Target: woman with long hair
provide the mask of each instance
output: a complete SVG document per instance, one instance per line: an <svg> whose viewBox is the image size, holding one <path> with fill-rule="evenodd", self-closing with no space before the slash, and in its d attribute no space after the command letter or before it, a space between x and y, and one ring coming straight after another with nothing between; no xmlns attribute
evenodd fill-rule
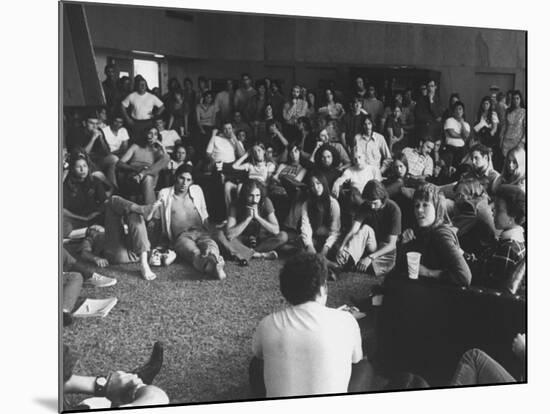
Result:
<svg viewBox="0 0 550 414"><path fill-rule="evenodd" d="M522 146L518 146L509 150L506 157L501 175L493 182L493 195L504 183L520 187L525 192L526 180L526 154L525 150Z"/></svg>
<svg viewBox="0 0 550 414"><path fill-rule="evenodd" d="M526 112L522 95L518 89L512 92L511 106L507 110L503 126L501 130L500 143L501 152L504 156L513 148L521 144L526 145L526 120L527 122Z"/></svg>
<svg viewBox="0 0 550 414"><path fill-rule="evenodd" d="M313 172L307 179L308 196L302 207L300 234L300 239L306 252L314 253L318 252L326 257L330 250L335 244L339 237L341 224L340 217L340 207L336 199L331 196L329 187L325 177L322 174Z"/></svg>
<svg viewBox="0 0 550 414"><path fill-rule="evenodd" d="M494 148L497 143L495 140L499 122L498 116L496 112L490 96L485 96L481 100L477 115L477 122L473 129L477 132L478 139L482 144L490 148Z"/></svg>
<svg viewBox="0 0 550 414"><path fill-rule="evenodd" d="M70 154L69 163L68 174L63 184L63 213L64 235L68 235L73 229L87 227L92 224L101 223L103 209L103 204L107 197L103 183L92 175L90 169L90 161L86 152L77 148Z"/></svg>
<svg viewBox="0 0 550 414"><path fill-rule="evenodd" d="M340 103L335 101L335 92L329 88L325 90L326 105L320 108L319 109L319 113L328 116L329 119L333 120L340 121L343 116L345 115L345 111L343 107Z"/></svg>
<svg viewBox="0 0 550 414"><path fill-rule="evenodd" d="M419 275L424 277L437 279L447 283L463 286L470 286L472 275L469 267L463 255L455 229L451 225L447 210L445 197L435 185L427 183L420 186L413 195L414 211L416 222L414 228L405 230L402 235L402 256L399 261L403 269L406 269L406 252L421 252Z"/></svg>

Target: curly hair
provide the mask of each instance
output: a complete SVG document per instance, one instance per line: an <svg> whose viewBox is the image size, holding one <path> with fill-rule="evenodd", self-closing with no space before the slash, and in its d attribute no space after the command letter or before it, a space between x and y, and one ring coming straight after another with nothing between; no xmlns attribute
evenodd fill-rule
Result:
<svg viewBox="0 0 550 414"><path fill-rule="evenodd" d="M301 253L286 261L279 275L281 292L284 298L292 305L299 305L314 300L321 291L321 287L326 284L328 273L327 261L322 255L309 253Z"/></svg>
<svg viewBox="0 0 550 414"><path fill-rule="evenodd" d="M248 197L255 188L259 189L260 193L260 201L257 208L261 209L265 201L266 195L266 189L263 183L257 180L253 179L249 179L244 182L242 187L239 193L237 203L238 209L243 208L247 205L247 201Z"/></svg>
<svg viewBox="0 0 550 414"><path fill-rule="evenodd" d="M331 167L335 169L339 166L341 161L339 154L333 146L327 143L320 146L317 151L315 155L315 166L321 169L325 169L321 161L322 155L324 151L328 151L332 153L333 162Z"/></svg>

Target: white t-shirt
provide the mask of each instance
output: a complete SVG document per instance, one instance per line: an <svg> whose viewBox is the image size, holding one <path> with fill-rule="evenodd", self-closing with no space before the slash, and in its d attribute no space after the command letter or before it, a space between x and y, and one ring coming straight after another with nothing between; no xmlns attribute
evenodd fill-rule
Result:
<svg viewBox="0 0 550 414"><path fill-rule="evenodd" d="M109 126L101 129L109 146L111 152L115 152L119 150L123 142L129 140L129 136L126 128L122 127L118 130L116 136L113 132Z"/></svg>
<svg viewBox="0 0 550 414"><path fill-rule="evenodd" d="M344 182L349 181L351 188L356 188L361 194L367 182L374 179L381 181L382 177L379 168L371 165L367 165L363 170L359 170L354 166L347 168L343 173L340 179Z"/></svg>
<svg viewBox="0 0 550 414"><path fill-rule="evenodd" d="M164 131L160 131L161 141L161 142L165 148L168 153L172 153L173 152L173 148L176 142L181 139L177 132L173 130L162 130Z"/></svg>
<svg viewBox="0 0 550 414"><path fill-rule="evenodd" d="M448 128L454 131L458 134L460 134L462 127L461 123L454 118L455 117L450 117L445 121L444 126L446 140L446 144L455 147L463 147L465 144L464 139L460 138L455 138L448 135L446 131ZM464 127L469 133L470 129L470 125L466 122L464 122Z"/></svg>
<svg viewBox="0 0 550 414"><path fill-rule="evenodd" d="M349 312L328 308L316 302L308 302L297 306L293 306L265 317L258 326L253 337L253 352L256 357L263 359L265 384L268 398L273 397L338 393L347 393L353 363L359 362L363 357L360 330L357 322Z"/></svg>
<svg viewBox="0 0 550 414"><path fill-rule="evenodd" d="M153 110L155 107L159 108L163 106L163 102L156 96L150 93L146 92L142 95L136 92L132 92L121 102L125 109L131 106L131 118L138 120L150 120L153 116Z"/></svg>
<svg viewBox="0 0 550 414"><path fill-rule="evenodd" d="M230 139L218 136L213 136L210 140L206 150L206 153L212 156L212 157L215 162L232 163L236 160L236 150Z"/></svg>

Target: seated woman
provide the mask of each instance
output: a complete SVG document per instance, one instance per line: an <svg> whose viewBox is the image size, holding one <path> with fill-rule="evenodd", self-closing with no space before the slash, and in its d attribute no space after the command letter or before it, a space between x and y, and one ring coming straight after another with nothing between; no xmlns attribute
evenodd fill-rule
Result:
<svg viewBox="0 0 550 414"><path fill-rule="evenodd" d="M525 192L526 178L526 154L525 150L522 146L518 146L513 148L507 153L502 173L493 183L493 194L503 185L506 184L517 186Z"/></svg>
<svg viewBox="0 0 550 414"><path fill-rule="evenodd" d="M489 198L483 186L477 179L470 178L461 180L455 188L455 194L454 213L452 217L453 224L458 230L457 234L460 245L466 253L471 254L477 257L491 245L495 242L495 228L493 222L493 217L489 203Z"/></svg>
<svg viewBox="0 0 550 414"><path fill-rule="evenodd" d="M389 196L399 207L402 213L402 228L408 228L413 226L415 222L415 216L414 218L412 196L414 191L409 179L408 168L408 160L406 156L402 155L394 156L393 161L390 167L388 177L383 182L384 185Z"/></svg>
<svg viewBox="0 0 550 414"><path fill-rule="evenodd" d="M371 265L376 276L385 276L396 264L396 246L398 237L401 233L401 211L398 205L390 199L386 190L380 181L372 180L365 185L362 196L365 201L361 206L359 211L353 222L352 227L344 239L336 257L337 263L343 266L351 261L358 271L366 272Z"/></svg>
<svg viewBox="0 0 550 414"><path fill-rule="evenodd" d="M365 153L360 147L355 147L353 151L353 165L346 169L340 177L336 179L332 187L332 195L338 200L340 196L342 187L345 183L349 183L351 192L343 199L343 206L347 209L356 210L363 202L361 195L366 184L371 180L375 179L381 181L380 169L374 166L367 164Z"/></svg>
<svg viewBox="0 0 550 414"><path fill-rule="evenodd" d="M341 225L340 218L340 207L336 199L330 195L330 191L326 179L322 174L314 172L307 178L308 196L302 207L300 233L300 239L305 250L310 253L314 253L318 252L326 257L330 250L335 244L339 237Z"/></svg>
<svg viewBox="0 0 550 414"><path fill-rule="evenodd" d="M237 171L245 171L248 179L258 180L265 185L274 172L276 167L274 163L266 160L265 156L266 152L263 144L256 144L233 164L232 168ZM227 180L224 185L224 189L226 206L228 210L234 199L234 192L240 192L243 183L237 183L233 180ZM248 162L244 163L248 158Z"/></svg>
<svg viewBox="0 0 550 414"><path fill-rule="evenodd" d="M495 206L494 223L496 228L502 231L498 240L494 245L487 249L480 259L481 266L480 283L499 290L508 290L516 268L526 256L526 248L523 227L526 215L526 200L524 191L514 185L502 185L495 194Z"/></svg>
<svg viewBox="0 0 550 414"><path fill-rule="evenodd" d="M279 165L276 172L269 181L268 190L268 194L273 202L279 220L283 220L287 217L290 207L301 194L302 182L307 171L300 163L301 147L296 143L290 145L288 161Z"/></svg>
<svg viewBox="0 0 550 414"><path fill-rule="evenodd" d="M116 195L110 198L105 204L105 227L97 226L90 227L86 237L80 248L80 255L82 259L104 268L110 264L140 263L140 270L142 277L146 280L154 280L156 276L149 267L148 258L151 247L146 223L151 219L156 209L160 206L160 202L156 202L150 205L141 206ZM127 225L128 229L126 234L123 223Z"/></svg>
<svg viewBox="0 0 550 414"><path fill-rule="evenodd" d="M400 257L398 260L400 268L406 269L406 252L412 251L421 253L419 272L420 276L436 279L456 285L470 286L472 275L464 257L455 231L451 226L446 207L445 199L436 186L432 184L427 183L420 186L415 192L413 197L415 218L417 222L415 228L404 230L402 237L402 245L399 253Z"/></svg>
<svg viewBox="0 0 550 414"><path fill-rule="evenodd" d="M226 228L219 231L217 237L218 243L226 249L230 255L236 258L241 265L247 265L251 258L261 258L273 260L279 257L275 249L287 242L288 236L286 232L280 230L271 200L266 197L264 185L256 180L249 180L244 183L237 200L230 208Z"/></svg>
<svg viewBox="0 0 550 414"><path fill-rule="evenodd" d="M119 181L119 186L122 194L127 197L131 197L140 194L143 198L145 204L152 204L156 199L154 191L157 183L160 171L168 165L170 158L166 153L158 140L159 134L157 128L153 127L147 130L146 136L141 139L138 143L132 145L117 163L117 168L120 174Z"/></svg>
<svg viewBox="0 0 550 414"><path fill-rule="evenodd" d="M102 182L91 175L89 167L90 162L88 156L85 152L76 149L71 153L69 161L68 174L63 184L63 208L64 236L66 236L74 229L87 227L93 224L102 222L103 204L106 199L106 193Z"/></svg>

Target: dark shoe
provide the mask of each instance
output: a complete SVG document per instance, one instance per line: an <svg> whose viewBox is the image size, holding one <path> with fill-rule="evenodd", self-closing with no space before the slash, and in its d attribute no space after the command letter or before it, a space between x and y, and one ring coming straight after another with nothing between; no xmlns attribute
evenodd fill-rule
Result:
<svg viewBox="0 0 550 414"><path fill-rule="evenodd" d="M145 384L150 385L153 381L156 376L160 371L163 363L163 358L164 350L162 342L157 341L154 344L151 356L148 362L141 367L133 371Z"/></svg>
<svg viewBox="0 0 550 414"><path fill-rule="evenodd" d="M249 265L249 262L245 259L238 259L238 265L244 267Z"/></svg>
<svg viewBox="0 0 550 414"><path fill-rule="evenodd" d="M63 312L63 326L65 327L71 325L73 321L73 317L72 316L69 312Z"/></svg>

